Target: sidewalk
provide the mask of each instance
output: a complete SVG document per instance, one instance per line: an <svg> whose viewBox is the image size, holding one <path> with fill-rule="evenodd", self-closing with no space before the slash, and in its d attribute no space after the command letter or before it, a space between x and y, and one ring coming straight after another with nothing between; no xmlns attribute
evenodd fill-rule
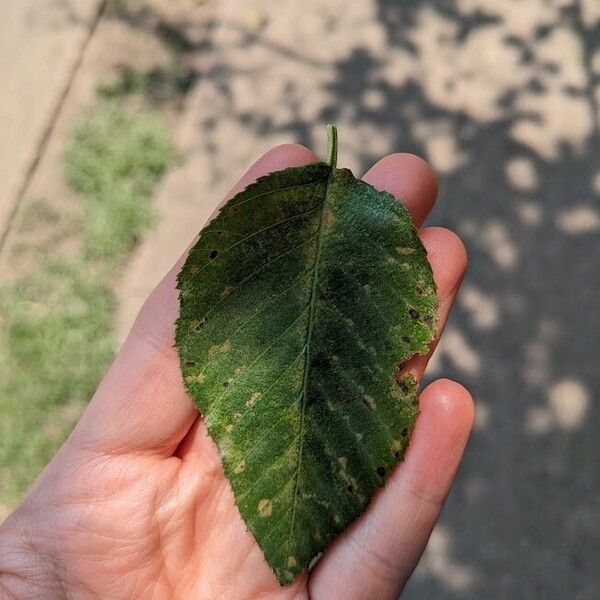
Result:
<svg viewBox="0 0 600 600"><path fill-rule="evenodd" d="M0 248L17 205L54 122L86 44L90 38L105 0L20 0L16 2L5 2L0 5L0 123L2 134L0 138Z"/></svg>

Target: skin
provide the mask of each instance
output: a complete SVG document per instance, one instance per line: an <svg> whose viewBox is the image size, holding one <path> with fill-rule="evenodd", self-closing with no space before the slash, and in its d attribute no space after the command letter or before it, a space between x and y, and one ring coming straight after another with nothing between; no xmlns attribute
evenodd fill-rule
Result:
<svg viewBox="0 0 600 600"><path fill-rule="evenodd" d="M175 281L183 256L148 298L122 348L71 436L36 481L25 500L0 528L0 597L5 598L86 598L319 599L392 599L398 596L422 554L461 459L473 421L473 402L467 390L451 380L437 380L423 391L420 398L421 411L406 456L360 518L332 543L315 567L284 588L280 587L234 505L231 489L222 471L217 450L182 384L173 337L178 305ZM376 188L389 191L407 206L417 227L421 227L435 200L438 185L429 166L417 156L393 153L379 161L363 177ZM456 234L441 228L420 229L440 295L438 338L466 268L466 251ZM270 150L250 168L230 194L229 198L259 176L290 166L299 166L316 160L316 156L304 146L284 145ZM407 367L420 378L430 356L418 356Z"/></svg>

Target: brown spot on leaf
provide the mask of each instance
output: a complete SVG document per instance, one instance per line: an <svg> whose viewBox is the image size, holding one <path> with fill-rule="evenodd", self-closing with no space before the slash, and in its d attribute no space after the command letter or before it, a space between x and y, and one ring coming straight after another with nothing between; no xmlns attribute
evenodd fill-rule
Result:
<svg viewBox="0 0 600 600"><path fill-rule="evenodd" d="M258 512L261 517L266 518L270 517L272 513L272 502L268 499L261 499L257 507Z"/></svg>
<svg viewBox="0 0 600 600"><path fill-rule="evenodd" d="M209 258L211 259L215 259L218 255L218 250L214 249L210 251Z"/></svg>
<svg viewBox="0 0 600 600"><path fill-rule="evenodd" d="M409 312L410 317L414 320L415 320L419 319L420 315L418 311L416 309L412 308L410 308L408 312Z"/></svg>

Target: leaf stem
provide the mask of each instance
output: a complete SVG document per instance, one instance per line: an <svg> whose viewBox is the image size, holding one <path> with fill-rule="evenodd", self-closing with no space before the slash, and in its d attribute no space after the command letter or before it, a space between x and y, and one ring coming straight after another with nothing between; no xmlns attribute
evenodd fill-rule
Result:
<svg viewBox="0 0 600 600"><path fill-rule="evenodd" d="M333 124L327 124L326 128L327 134L327 162L331 168L336 168L337 162L337 127Z"/></svg>

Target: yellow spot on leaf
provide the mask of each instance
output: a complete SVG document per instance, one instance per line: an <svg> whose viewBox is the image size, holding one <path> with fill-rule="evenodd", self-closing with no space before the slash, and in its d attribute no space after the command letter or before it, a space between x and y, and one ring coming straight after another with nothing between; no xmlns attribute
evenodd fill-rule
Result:
<svg viewBox="0 0 600 600"><path fill-rule="evenodd" d="M222 291L220 295L223 297L227 296L232 291L233 287L234 286L226 285Z"/></svg>
<svg viewBox="0 0 600 600"><path fill-rule="evenodd" d="M204 374L201 373L197 375L192 375L186 376L185 381L188 383L200 383L200 384L204 383L204 382L206 378Z"/></svg>
<svg viewBox="0 0 600 600"><path fill-rule="evenodd" d="M338 458L338 461L344 471L347 467L347 458L343 456Z"/></svg>
<svg viewBox="0 0 600 600"><path fill-rule="evenodd" d="M241 473L245 470L245 466L246 466L245 460L243 460L239 463L238 463L234 469L234 473L236 474L240 474Z"/></svg>
<svg viewBox="0 0 600 600"><path fill-rule="evenodd" d="M232 425L234 424L228 424L225 428L225 429L227 432L231 432L232 431L234 426Z"/></svg>
<svg viewBox="0 0 600 600"><path fill-rule="evenodd" d="M394 439L390 444L390 450L391 454L395 456L396 454L400 453L403 447L403 443L399 440Z"/></svg>
<svg viewBox="0 0 600 600"><path fill-rule="evenodd" d="M266 518L271 516L272 512L272 502L268 499L262 499L258 504L257 510L260 516Z"/></svg>
<svg viewBox="0 0 600 600"><path fill-rule="evenodd" d="M404 255L409 255L415 252L415 248L405 247L397 247L396 250L399 254Z"/></svg>
<svg viewBox="0 0 600 600"><path fill-rule="evenodd" d="M356 438L359 442L360 441L363 439L363 433L361 432L357 432L356 434Z"/></svg>
<svg viewBox="0 0 600 600"><path fill-rule="evenodd" d="M339 515L335 514L337 515L334 515L334 521L336 524L340 524L341 523L341 519L340 519Z"/></svg>
<svg viewBox="0 0 600 600"><path fill-rule="evenodd" d="M375 410L377 407L376 403L373 397L372 397L368 395L364 395L364 398L367 403L372 410Z"/></svg>
<svg viewBox="0 0 600 600"><path fill-rule="evenodd" d="M229 340L227 340L221 344L213 346L208 349L208 354L209 358L211 358L218 354L225 353L229 352L231 346Z"/></svg>
<svg viewBox="0 0 600 600"><path fill-rule="evenodd" d="M242 415L241 413L237 412L233 415L234 420L238 420L241 419Z"/></svg>
<svg viewBox="0 0 600 600"><path fill-rule="evenodd" d="M287 564L288 568L292 568L296 566L297 564L295 557L289 555Z"/></svg>
<svg viewBox="0 0 600 600"><path fill-rule="evenodd" d="M260 399L262 395L260 392L255 392L249 397L251 398L245 402L247 403L245 403L247 407L252 407L256 402L256 401Z"/></svg>

